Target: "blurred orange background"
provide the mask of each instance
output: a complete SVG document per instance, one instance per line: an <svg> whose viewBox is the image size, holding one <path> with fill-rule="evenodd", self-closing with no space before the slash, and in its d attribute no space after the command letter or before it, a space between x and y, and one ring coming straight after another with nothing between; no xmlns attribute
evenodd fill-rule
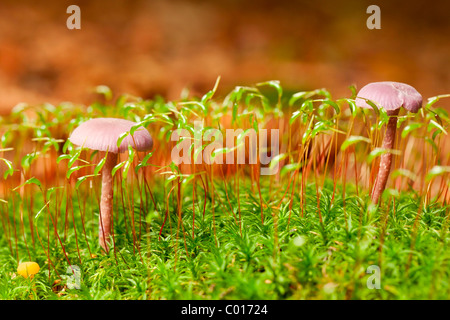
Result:
<svg viewBox="0 0 450 320"><path fill-rule="evenodd" d="M34 104L48 102L56 104L62 101L89 104L96 99L92 89L98 85L109 85L116 94L129 93L148 99L160 94L168 99L178 99L183 88L188 88L192 94L202 95L212 88L217 77L222 76L218 93L228 93L235 85L248 85L267 80L279 80L286 90L298 91L326 87L336 98L350 95L349 86L353 84L359 88L371 81L389 80L405 82L414 86L426 97L450 92L450 1L284 1L195 0L109 1L23 1L1 0L0 8L0 114L7 114L19 101ZM81 30L69 30L66 26L67 6L75 4L81 7ZM381 10L381 30L369 30L365 24L370 15L365 12L370 4L377 4Z"/></svg>

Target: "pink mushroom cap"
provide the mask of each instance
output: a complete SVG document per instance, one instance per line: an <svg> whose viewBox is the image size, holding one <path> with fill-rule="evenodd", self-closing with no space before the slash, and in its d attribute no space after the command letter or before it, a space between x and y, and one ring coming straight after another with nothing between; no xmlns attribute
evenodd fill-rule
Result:
<svg viewBox="0 0 450 320"><path fill-rule="evenodd" d="M133 136L127 135L122 141L119 147L116 145L121 135L129 131L136 123L128 120L112 118L96 118L84 122L73 131L69 139L73 144L94 150L107 151L114 153L120 153L126 151L130 144L136 151L146 151L151 149L153 145L153 140L147 129L140 127L134 132Z"/></svg>
<svg viewBox="0 0 450 320"><path fill-rule="evenodd" d="M394 111L402 107L403 107L410 112L416 113L422 107L422 95L414 88L407 84L390 81L383 81L381 82L376 82L370 83L360 89L360 90L355 101L357 106L364 108L373 108L363 99L368 99L377 105L387 111Z"/></svg>

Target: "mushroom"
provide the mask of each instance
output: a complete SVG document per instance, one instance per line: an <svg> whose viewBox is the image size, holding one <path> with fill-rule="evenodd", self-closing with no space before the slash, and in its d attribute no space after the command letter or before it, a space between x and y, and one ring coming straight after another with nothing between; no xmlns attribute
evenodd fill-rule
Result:
<svg viewBox="0 0 450 320"><path fill-rule="evenodd" d="M143 127L139 127L132 136L128 134L123 140L118 148L118 140L121 135L129 131L136 123L128 120L112 118L94 118L83 123L73 131L69 139L74 144L82 147L100 151L104 153L106 158L101 171L102 179L102 186L100 206L99 225L99 243L104 250L108 253L108 241L111 234L112 207L113 205L113 181L112 170L117 163L118 154L127 150L130 144L136 151L146 151L151 149L153 145L153 141L148 131Z"/></svg>
<svg viewBox="0 0 450 320"><path fill-rule="evenodd" d="M397 117L401 106L410 112L417 113L422 105L422 95L414 88L407 84L388 81L370 83L363 87L359 92L355 101L357 106L364 108L373 108L366 102L369 100L385 110L389 118L386 128L385 134L381 148L392 150L394 146L397 122ZM380 161L380 165L377 177L373 187L371 199L373 203L378 204L380 197L386 186L391 167L392 159L392 152L381 155Z"/></svg>
<svg viewBox="0 0 450 320"><path fill-rule="evenodd" d="M23 262L19 264L17 269L17 273L25 278L29 278L27 277L33 278L34 275L38 273L40 269L39 265L35 262Z"/></svg>

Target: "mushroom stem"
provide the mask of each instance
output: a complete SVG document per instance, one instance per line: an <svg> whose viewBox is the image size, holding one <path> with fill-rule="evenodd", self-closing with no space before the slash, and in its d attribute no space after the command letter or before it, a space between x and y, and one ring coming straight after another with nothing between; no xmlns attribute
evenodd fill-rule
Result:
<svg viewBox="0 0 450 320"><path fill-rule="evenodd" d="M116 164L118 156L117 153L108 152L106 155L106 159L102 169L102 186L100 206L99 227L99 242L101 247L107 252L109 251L108 242L111 232L112 211L113 203L113 181L112 170Z"/></svg>
<svg viewBox="0 0 450 320"><path fill-rule="evenodd" d="M390 172L391 168L393 154L389 151L388 153L382 154L380 158L380 164L378 174L373 188L372 195L372 203L378 204L380 198L382 194L385 189ZM394 148L394 144L396 131L397 121L397 116L400 110L395 110L388 112L389 120L386 129L385 134L382 145L382 149L388 149L390 150Z"/></svg>

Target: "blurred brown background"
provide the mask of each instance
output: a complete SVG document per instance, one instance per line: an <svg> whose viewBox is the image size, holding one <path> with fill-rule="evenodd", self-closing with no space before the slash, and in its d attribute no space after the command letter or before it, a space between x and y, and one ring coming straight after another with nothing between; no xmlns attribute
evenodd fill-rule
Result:
<svg viewBox="0 0 450 320"><path fill-rule="evenodd" d="M128 93L150 98L158 94L170 99L178 99L183 88L189 88L193 94L203 94L212 88L217 77L221 76L220 93L228 93L235 85L248 85L267 80L280 80L285 90L304 90L325 87L336 97L350 96L349 85L355 84L358 88L371 81L390 80L406 82L414 86L426 97L450 92L450 1L289 1L197 0L35 1L0 0L0 114L4 114L21 101L32 103L71 101L75 103L91 103L95 98L92 88L101 84L110 86L116 94ZM369 30L366 26L367 6L375 4L381 8L381 30ZM81 30L67 30L67 6L77 4L81 9Z"/></svg>

